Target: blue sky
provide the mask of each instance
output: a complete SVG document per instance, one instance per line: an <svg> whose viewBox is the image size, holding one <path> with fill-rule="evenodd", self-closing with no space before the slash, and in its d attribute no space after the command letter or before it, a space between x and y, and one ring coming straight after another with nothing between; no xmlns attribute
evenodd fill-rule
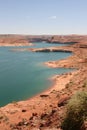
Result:
<svg viewBox="0 0 87 130"><path fill-rule="evenodd" d="M87 0L0 0L0 34L87 34Z"/></svg>

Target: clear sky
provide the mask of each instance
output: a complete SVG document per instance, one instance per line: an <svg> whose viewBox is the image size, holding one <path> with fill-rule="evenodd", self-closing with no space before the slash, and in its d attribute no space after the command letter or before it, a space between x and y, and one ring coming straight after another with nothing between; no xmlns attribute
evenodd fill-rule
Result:
<svg viewBox="0 0 87 130"><path fill-rule="evenodd" d="M0 0L0 34L87 34L87 0Z"/></svg>

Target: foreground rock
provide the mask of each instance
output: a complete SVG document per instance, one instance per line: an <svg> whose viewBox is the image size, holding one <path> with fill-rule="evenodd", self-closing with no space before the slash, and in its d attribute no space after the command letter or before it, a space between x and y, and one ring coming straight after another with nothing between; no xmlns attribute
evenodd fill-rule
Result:
<svg viewBox="0 0 87 130"><path fill-rule="evenodd" d="M70 96L66 95L62 95L64 96L60 98L58 102L58 107L64 106L64 105L68 103L68 101L70 98Z"/></svg>

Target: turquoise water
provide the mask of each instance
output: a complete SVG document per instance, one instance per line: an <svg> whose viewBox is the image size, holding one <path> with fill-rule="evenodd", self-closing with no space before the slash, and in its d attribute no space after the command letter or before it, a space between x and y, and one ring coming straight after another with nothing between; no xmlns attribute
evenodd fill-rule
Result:
<svg viewBox="0 0 87 130"><path fill-rule="evenodd" d="M3 106L11 102L15 101L24 100L37 94L48 88L52 83L47 79L56 74L58 74L63 73L71 70L69 69L60 69L56 68L56 69L49 68L43 65L43 64L45 61L49 61L61 59L67 57L71 55L71 53L60 52L56 52L44 53L45 52L35 53L26 51L22 52L14 52L10 51L11 49L16 48L25 48L23 47L0 47L0 106ZM41 47L56 46L60 46L60 44L54 44L54 45L46 43L33 43L37 46L32 46L35 47Z"/></svg>

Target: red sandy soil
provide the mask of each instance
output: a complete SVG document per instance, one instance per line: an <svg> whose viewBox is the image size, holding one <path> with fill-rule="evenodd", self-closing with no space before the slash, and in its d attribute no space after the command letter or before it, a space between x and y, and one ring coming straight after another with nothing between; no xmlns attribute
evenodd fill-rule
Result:
<svg viewBox="0 0 87 130"><path fill-rule="evenodd" d="M66 59L65 59L58 61L53 61L45 63L45 65L47 65L50 67L60 67L71 68L75 68L77 69L73 71L65 74L53 76L52 79L54 81L54 85L48 90L26 101L15 102L7 105L1 108L0 109L0 130L61 130L61 123L63 119L64 113L66 109L66 106L67 102L71 97L74 94L78 91L87 91L87 50L86 45L87 47L87 42L85 41L83 42L78 42L77 44L66 47L64 47L64 48L73 52L73 55ZM61 48L63 51L63 47ZM59 48L56 49L60 49L60 46Z"/></svg>

